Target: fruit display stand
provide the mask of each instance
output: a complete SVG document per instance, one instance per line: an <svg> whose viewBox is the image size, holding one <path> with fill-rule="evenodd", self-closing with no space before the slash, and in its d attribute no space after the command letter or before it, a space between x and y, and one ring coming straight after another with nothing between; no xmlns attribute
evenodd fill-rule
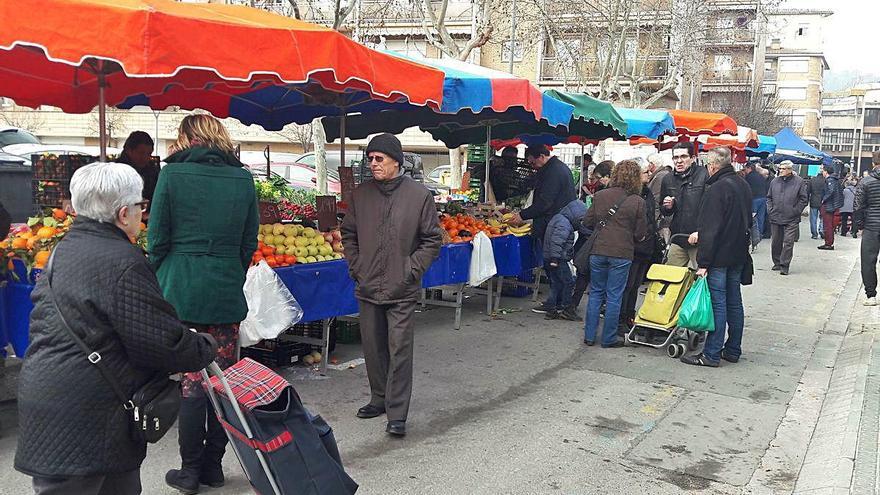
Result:
<svg viewBox="0 0 880 495"><path fill-rule="evenodd" d="M469 276L470 262L473 247L471 243L459 243L442 246L438 257L426 271L422 279L422 288L420 302L423 309L428 305L432 306L447 307L455 309L455 315L454 330L460 329L464 288ZM439 297L432 297L433 291L428 289L442 290L443 287L448 287L452 290L454 297L454 302L446 301Z"/></svg>

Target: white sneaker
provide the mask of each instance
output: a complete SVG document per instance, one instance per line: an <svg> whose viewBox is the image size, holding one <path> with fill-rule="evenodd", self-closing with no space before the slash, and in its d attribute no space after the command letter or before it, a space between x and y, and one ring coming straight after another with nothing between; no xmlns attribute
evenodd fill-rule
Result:
<svg viewBox="0 0 880 495"><path fill-rule="evenodd" d="M870 297L872 298L867 298L865 302L864 301L864 306L877 306L878 304L876 297Z"/></svg>

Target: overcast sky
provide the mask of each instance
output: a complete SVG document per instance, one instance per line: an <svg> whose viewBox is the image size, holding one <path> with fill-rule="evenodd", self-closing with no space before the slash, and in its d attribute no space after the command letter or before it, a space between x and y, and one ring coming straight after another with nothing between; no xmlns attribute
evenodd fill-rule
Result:
<svg viewBox="0 0 880 495"><path fill-rule="evenodd" d="M836 11L828 20L825 29L825 54L832 71L846 71L850 70L871 73L880 74L880 25L880 0L787 0L785 6L791 8L812 8Z"/></svg>

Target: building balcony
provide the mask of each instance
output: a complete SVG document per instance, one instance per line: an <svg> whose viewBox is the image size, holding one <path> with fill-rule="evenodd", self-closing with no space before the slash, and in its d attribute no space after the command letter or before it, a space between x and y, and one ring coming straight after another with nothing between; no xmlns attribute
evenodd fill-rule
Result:
<svg viewBox="0 0 880 495"><path fill-rule="evenodd" d="M600 76L599 65L595 60L587 59L581 59L580 64L575 65L570 62L552 58L544 58L541 62L540 82L582 81L586 83L597 82ZM647 80L662 80L668 75L668 58L660 56L648 58L644 72ZM621 77L631 72L633 68L633 62L626 63L621 73ZM645 60L639 60L639 64L643 64Z"/></svg>
<svg viewBox="0 0 880 495"><path fill-rule="evenodd" d="M821 150L823 151L836 156L851 156L853 151L853 143L835 143L833 144L821 144ZM880 144L873 144L863 143L861 147L861 157L867 157L871 156L875 151L880 150Z"/></svg>
<svg viewBox="0 0 880 495"><path fill-rule="evenodd" d="M753 71L750 69L741 69L719 70L711 69L704 72L703 77L703 85L751 85L753 81Z"/></svg>
<svg viewBox="0 0 880 495"><path fill-rule="evenodd" d="M748 25L743 27L729 27L712 29L707 34L706 40L709 44L716 45L723 45L727 46L731 45L752 46L757 43L757 33Z"/></svg>
<svg viewBox="0 0 880 495"><path fill-rule="evenodd" d="M764 80L765 82L769 82L776 81L778 77L778 73L777 70L764 69Z"/></svg>

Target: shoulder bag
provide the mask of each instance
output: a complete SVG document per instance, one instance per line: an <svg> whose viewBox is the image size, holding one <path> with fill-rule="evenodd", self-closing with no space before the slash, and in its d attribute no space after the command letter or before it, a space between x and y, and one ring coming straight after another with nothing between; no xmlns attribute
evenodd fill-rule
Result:
<svg viewBox="0 0 880 495"><path fill-rule="evenodd" d="M124 408L131 416L135 438L150 443L156 443L164 436L176 420L179 411L181 398L180 383L161 372L136 391L129 399L120 384L103 362L101 354L90 349L87 345L74 331L68 323L60 309L52 285L54 256L57 249L57 245L47 263L49 293L55 310L69 335L86 355L88 362L97 367L104 378L109 384L120 401L120 406Z"/></svg>
<svg viewBox="0 0 880 495"><path fill-rule="evenodd" d="M589 271L589 258L598 235L620 208L630 195L626 193L609 209L605 218L599 221L589 238L583 244L575 255L572 261L578 271L583 273Z"/></svg>

